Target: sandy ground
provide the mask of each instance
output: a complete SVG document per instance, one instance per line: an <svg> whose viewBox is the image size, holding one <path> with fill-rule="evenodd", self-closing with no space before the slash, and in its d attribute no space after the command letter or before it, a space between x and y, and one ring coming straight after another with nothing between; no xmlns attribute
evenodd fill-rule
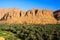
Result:
<svg viewBox="0 0 60 40"><path fill-rule="evenodd" d="M0 40L5 40L5 38L4 37L0 37Z"/></svg>

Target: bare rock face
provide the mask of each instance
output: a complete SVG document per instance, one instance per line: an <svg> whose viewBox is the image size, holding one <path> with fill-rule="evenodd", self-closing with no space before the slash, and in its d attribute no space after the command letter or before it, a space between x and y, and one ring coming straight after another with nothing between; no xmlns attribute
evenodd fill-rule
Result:
<svg viewBox="0 0 60 40"><path fill-rule="evenodd" d="M53 11L47 10L43 10L43 18L44 16L43 21L44 19L43 23L48 24L53 24L57 23L57 21L54 17L53 15Z"/></svg>
<svg viewBox="0 0 60 40"><path fill-rule="evenodd" d="M6 9L0 9L0 23L7 23L11 24L9 23L22 24L56 24L57 22L58 21L54 18L53 11L47 10L34 9L26 11L23 11L16 8L8 8Z"/></svg>

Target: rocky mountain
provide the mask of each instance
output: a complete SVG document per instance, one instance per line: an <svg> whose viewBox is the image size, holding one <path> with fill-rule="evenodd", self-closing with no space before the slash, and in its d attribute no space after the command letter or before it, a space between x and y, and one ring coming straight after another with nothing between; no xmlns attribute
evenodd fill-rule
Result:
<svg viewBox="0 0 60 40"><path fill-rule="evenodd" d="M0 23L8 23L11 24L11 23L15 23L15 24L57 24L58 19L56 19L56 17L55 17L56 15L58 16L60 13L59 14L58 13L56 14L56 12L50 10L32 9L32 10L24 11L24 10L21 10L17 8L6 8L5 9L3 8L3 9L0 9ZM57 14L58 14L58 15ZM59 16L60 17L60 16ZM60 19L60 18L59 18Z"/></svg>

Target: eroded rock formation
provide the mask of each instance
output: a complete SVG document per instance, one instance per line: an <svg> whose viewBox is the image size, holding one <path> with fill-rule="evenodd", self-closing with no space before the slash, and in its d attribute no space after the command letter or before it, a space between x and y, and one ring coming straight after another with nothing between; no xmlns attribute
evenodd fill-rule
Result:
<svg viewBox="0 0 60 40"><path fill-rule="evenodd" d="M54 17L57 19L58 25L60 22L60 10L57 10L52 13L54 13Z"/></svg>
<svg viewBox="0 0 60 40"><path fill-rule="evenodd" d="M34 9L26 11L23 11L16 8L7 8L3 9L0 9L0 23L14 23L19 24L17 23L24 24L56 24L57 22L58 21L54 18L53 11L49 10L46 10Z"/></svg>

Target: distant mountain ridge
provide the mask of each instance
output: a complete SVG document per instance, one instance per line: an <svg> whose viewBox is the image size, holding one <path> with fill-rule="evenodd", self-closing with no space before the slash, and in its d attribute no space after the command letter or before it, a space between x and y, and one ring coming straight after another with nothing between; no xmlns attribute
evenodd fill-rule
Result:
<svg viewBox="0 0 60 40"><path fill-rule="evenodd" d="M58 24L56 23L60 20L58 20L57 21L56 16L59 16L58 13L59 15L60 13L58 12L54 13L56 12L51 10L46 10L34 9L26 11L20 10L16 8L6 8L4 9L0 9L0 23L7 23L12 24L10 23L19 24ZM59 17L58 17L57 18L58 18L60 19ZM56 14L56 13L57 13L57 14Z"/></svg>

